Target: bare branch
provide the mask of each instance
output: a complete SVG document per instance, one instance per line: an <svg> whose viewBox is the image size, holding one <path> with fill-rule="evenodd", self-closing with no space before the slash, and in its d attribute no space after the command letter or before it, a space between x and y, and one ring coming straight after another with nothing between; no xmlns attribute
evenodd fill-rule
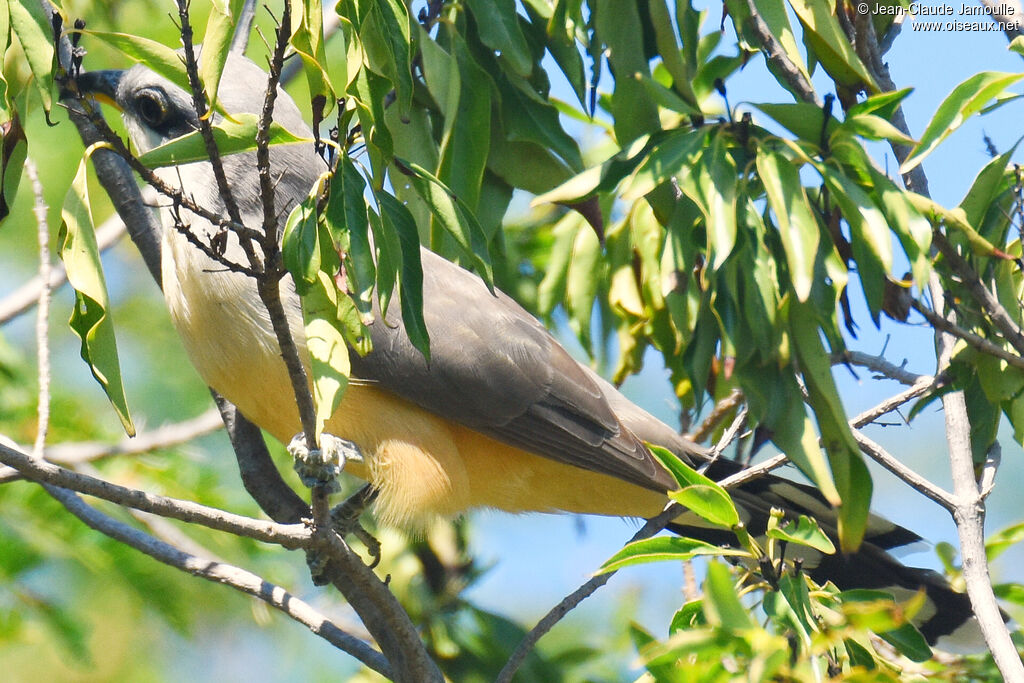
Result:
<svg viewBox="0 0 1024 683"><path fill-rule="evenodd" d="M1024 8L1018 0L980 0L980 4L987 8L991 13L991 19L1005 26L1004 33L1008 41L1024 34Z"/></svg>
<svg viewBox="0 0 1024 683"><path fill-rule="evenodd" d="M368 667L386 677L391 675L387 661L368 644L344 631L309 605L284 589L244 569L187 553L99 512L86 504L71 491L47 486L48 491L72 513L90 527L159 561L204 579L229 586L259 599L298 622L339 649L351 655Z"/></svg>
<svg viewBox="0 0 1024 683"><path fill-rule="evenodd" d="M51 266L47 215L48 211L36 165L30 157L25 159L25 172L30 181L34 197L34 212L37 225L37 235L40 253L38 277L41 284L38 301L36 331L38 376L37 430L32 452L34 457L40 457L44 449L49 426L50 406L50 384L51 378L48 321L51 293L49 284L51 280Z"/></svg>
<svg viewBox="0 0 1024 683"><path fill-rule="evenodd" d="M962 339L970 345L983 352L1005 361L1010 365L1024 370L1024 358L1009 352L992 342L974 333L960 327L950 320L930 310L916 300L911 300L911 306L919 313L937 330L958 338ZM941 296L941 286L939 292Z"/></svg>
<svg viewBox="0 0 1024 683"><path fill-rule="evenodd" d="M751 16L749 25L759 39L767 61L774 66L779 74L793 92L797 94L805 101L820 106L822 105L812 85L787 55L759 13L753 0L745 0Z"/></svg>
<svg viewBox="0 0 1024 683"><path fill-rule="evenodd" d="M731 393L716 403L710 414L704 420L695 432L686 436L698 444L707 439L723 420L727 417L729 413L743 402L743 396L742 391L738 389L734 389Z"/></svg>
<svg viewBox="0 0 1024 683"><path fill-rule="evenodd" d="M751 466L718 482L724 489L733 488L758 478L777 468L786 464L790 461L785 454L779 454L759 464Z"/></svg>
<svg viewBox="0 0 1024 683"><path fill-rule="evenodd" d="M921 376L917 383L906 390L881 402L876 406L854 417L850 422L851 427L858 428L870 423L882 416L895 410L909 401L942 387L946 382L945 376L936 377Z"/></svg>
<svg viewBox="0 0 1024 683"><path fill-rule="evenodd" d="M949 265L961 280L968 290L997 328L1018 353L1024 355L1024 332L1021 328L992 292L981 281L977 273L969 263L964 259L941 231L935 230L933 234L933 243L943 255Z"/></svg>
<svg viewBox="0 0 1024 683"><path fill-rule="evenodd" d="M38 273L0 301L0 325L5 323L24 313L36 305L43 289L43 279ZM120 217L114 214L96 229L96 237L99 250L103 252L118 241L125 234L125 226ZM49 287L52 291L67 281L66 271L62 263L51 263L49 270Z"/></svg>
<svg viewBox="0 0 1024 683"><path fill-rule="evenodd" d="M955 510L958 502L954 495L937 486L905 465L889 453L885 449L855 428L853 434L862 452L866 454L913 488L951 512Z"/></svg>
<svg viewBox="0 0 1024 683"><path fill-rule="evenodd" d="M510 683L517 671L538 641L575 607L609 581L618 571L611 571L593 577L548 612L521 641L495 679L496 683ZM634 534L626 544L645 539L657 534L673 519L681 514L685 509L677 503L671 501L662 512L648 520L641 529Z"/></svg>
<svg viewBox="0 0 1024 683"><path fill-rule="evenodd" d="M45 460L68 465L120 455L135 455L179 445L213 432L224 427L217 409L212 408L197 417L177 423L162 426L153 430L141 433L132 438L125 438L115 444L96 442L84 442L57 444L47 448L44 454Z"/></svg>
<svg viewBox="0 0 1024 683"><path fill-rule="evenodd" d="M17 470L28 479L84 493L125 506L269 543L277 544L289 549L303 547L310 542L311 534L303 524L285 525L253 519L196 503L153 494L121 486L83 474L74 472L43 461L36 460L17 450L0 443L0 462Z"/></svg>
<svg viewBox="0 0 1024 683"><path fill-rule="evenodd" d="M925 376L905 370L904 365L896 365L886 360L881 356L874 356L863 352L847 350L840 353L834 354L832 358L832 363L846 363L857 366L864 367L873 372L906 385L913 385L919 382Z"/></svg>

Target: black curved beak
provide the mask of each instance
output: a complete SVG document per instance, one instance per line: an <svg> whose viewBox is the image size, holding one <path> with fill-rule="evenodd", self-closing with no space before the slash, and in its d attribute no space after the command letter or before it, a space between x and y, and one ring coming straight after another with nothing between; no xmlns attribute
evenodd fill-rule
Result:
<svg viewBox="0 0 1024 683"><path fill-rule="evenodd" d="M85 95L90 95L103 102L121 109L116 100L116 96L119 83L125 72L121 70L100 70L81 73L76 80L80 92Z"/></svg>

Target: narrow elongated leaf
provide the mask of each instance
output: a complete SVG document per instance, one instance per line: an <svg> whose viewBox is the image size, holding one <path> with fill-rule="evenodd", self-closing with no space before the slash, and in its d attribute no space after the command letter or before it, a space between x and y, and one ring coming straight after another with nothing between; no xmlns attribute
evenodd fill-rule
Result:
<svg viewBox="0 0 1024 683"><path fill-rule="evenodd" d="M311 100L322 98L323 116L330 112L336 101L335 90L326 69L327 63L323 31L323 12L320 0L290 0L291 5L293 32L289 43L301 59L309 90ZM342 73L347 72L347 64L338 64ZM345 55L345 51L338 51L335 55Z"/></svg>
<svg viewBox="0 0 1024 683"><path fill-rule="evenodd" d="M710 149L703 154L696 174L698 186L707 212L707 229L709 253L713 254L712 267L718 270L732 253L737 234L736 201L737 168L722 141L722 136L715 136Z"/></svg>
<svg viewBox="0 0 1024 683"><path fill-rule="evenodd" d="M367 9L360 30L361 42L368 58L366 65L391 81L395 91L395 100L400 112L404 115L408 112L411 103L413 85L411 69L412 54L410 20L406 6L401 0L378 0L364 5Z"/></svg>
<svg viewBox="0 0 1024 683"><path fill-rule="evenodd" d="M750 557L749 553L733 548L716 546L700 540L674 536L658 536L628 544L605 562L596 573L600 574L618 570L624 567L640 564L665 561L686 561L702 556L737 557Z"/></svg>
<svg viewBox="0 0 1024 683"><path fill-rule="evenodd" d="M709 623L720 626L728 630L737 631L752 628L754 624L748 611L740 601L730 570L726 565L713 560L708 566L707 577L704 584L704 610Z"/></svg>
<svg viewBox="0 0 1024 683"><path fill-rule="evenodd" d="M815 263L820 235L817 220L812 212L796 166L780 154L762 147L758 149L756 162L758 171L765 188L768 201L775 214L793 286L799 300L806 301L814 283Z"/></svg>
<svg viewBox="0 0 1024 683"><path fill-rule="evenodd" d="M129 411L122 381L114 329L109 310L109 301L91 216L87 177L87 162L92 153L105 143L96 143L88 149L80 164L61 211L62 223L58 243L58 251L65 264L68 280L75 291L75 305L69 324L81 340L81 356L89 365L94 378L99 382L115 410L127 434L134 437L135 430Z"/></svg>
<svg viewBox="0 0 1024 683"><path fill-rule="evenodd" d="M878 88L870 74L866 69L847 38L834 13L836 7L833 3L814 0L790 0L790 4L803 25L805 40L812 46L819 61L832 78L841 84L853 88L861 85L865 86L872 92L877 92Z"/></svg>
<svg viewBox="0 0 1024 683"><path fill-rule="evenodd" d="M967 221L973 226L980 227L984 219L985 214L998 194L1004 191L1007 185L1008 165L1013 154L1021 140L1019 140L1005 153L994 158L979 172L967 193L961 201L959 207L964 210Z"/></svg>
<svg viewBox="0 0 1024 683"><path fill-rule="evenodd" d="M360 325L358 315L347 321L340 321L338 317L342 310L338 299L347 297L337 289L333 277L322 271L317 271L315 281L303 296L302 303L307 348L311 362L313 392L316 408L316 430L318 439L326 423L337 409L347 387L350 368L349 351L343 329L347 326L359 329Z"/></svg>
<svg viewBox="0 0 1024 683"><path fill-rule="evenodd" d="M329 235L317 217L316 202L326 175L321 177L317 185L307 198L293 208L286 221L282 239L282 257L285 267L292 276L298 293L303 296L317 281L317 273L322 270L337 269L338 258ZM322 262L326 258L328 263Z"/></svg>
<svg viewBox="0 0 1024 683"><path fill-rule="evenodd" d="M437 177L415 164L402 162L404 167L411 173L409 177L412 185L431 210L434 218L447 233L452 236L461 248L463 254L475 268L480 276L490 285L493 280L493 273L489 258L486 235L472 212L466 209L460 199Z"/></svg>
<svg viewBox="0 0 1024 683"><path fill-rule="evenodd" d="M692 176L696 173L695 165L704 152L707 137L704 130L677 130L658 143L644 156L639 156L642 160L625 183L622 190L622 198L628 202L644 196L666 181L683 176ZM680 182L681 187L687 185L695 189L696 185L692 180L688 182Z"/></svg>
<svg viewBox="0 0 1024 683"><path fill-rule="evenodd" d="M921 137L920 141L911 151L900 167L900 173L906 173L914 168L969 117L981 111L989 101L1009 86L1024 77L1024 73L983 72L974 75L961 83L942 101Z"/></svg>
<svg viewBox="0 0 1024 683"><path fill-rule="evenodd" d="M10 28L21 46L45 110L49 112L52 106L54 58L52 31L49 18L44 11L42 3L19 1L9 2Z"/></svg>
<svg viewBox="0 0 1024 683"><path fill-rule="evenodd" d="M699 112L700 109L696 94L693 89L691 82L696 70L696 65L685 61L684 57L687 53L682 51L677 43L671 17L665 0L650 0L648 8L657 48L665 67L671 75L673 88L690 108Z"/></svg>
<svg viewBox="0 0 1024 683"><path fill-rule="evenodd" d="M422 271L419 239L415 221L406 206L386 192L376 192L382 210L381 214L385 227L395 232L400 240L402 259L400 278L400 301L404 326L413 345L429 360L429 338L423 315Z"/></svg>
<svg viewBox="0 0 1024 683"><path fill-rule="evenodd" d="M202 43L202 50L199 57L199 74L202 81L207 102L211 110L216 106L218 88L227 59L234 30L244 0L212 0L211 11Z"/></svg>
<svg viewBox="0 0 1024 683"><path fill-rule="evenodd" d="M145 63L147 67L186 91L190 92L189 80L183 59L175 50L157 41L124 33L85 30L81 32L106 43L136 62Z"/></svg>
<svg viewBox="0 0 1024 683"><path fill-rule="evenodd" d="M0 224L4 221L9 214L18 190L23 172L24 163L27 157L27 146L28 140L17 116L4 123L0 124Z"/></svg>
<svg viewBox="0 0 1024 683"><path fill-rule="evenodd" d="M517 75L524 78L529 77L533 69L533 58L528 44L520 28L515 0L467 0L466 4L476 19L481 41L498 54L499 58L506 62Z"/></svg>
<svg viewBox="0 0 1024 683"><path fill-rule="evenodd" d="M363 195L366 185L365 181L349 157L345 154L340 161L338 169L331 182L330 195L323 217L332 235L334 243L343 250L345 284L362 314L367 318L372 317L372 295L376 280L376 269L368 237L369 225L366 202Z"/></svg>
<svg viewBox="0 0 1024 683"><path fill-rule="evenodd" d="M259 124L259 115L252 113L240 113L234 115L232 120L226 119L212 126L213 136L219 152L223 156L256 150L256 136ZM145 153L138 158L141 162L152 168L183 164L208 159L205 145L199 131L194 131L183 136L176 138ZM309 143L311 139L294 135L276 122L272 122L269 129L269 142L271 146L284 144Z"/></svg>
<svg viewBox="0 0 1024 683"><path fill-rule="evenodd" d="M1019 542L1024 539L1024 523L1018 523L1001 530L990 536L985 543L987 559L991 561L1000 555L1011 546Z"/></svg>
<svg viewBox="0 0 1024 683"><path fill-rule="evenodd" d="M871 478L852 433L832 376L830 359L822 344L814 312L807 304L792 308L790 315L791 338L808 393L808 401L815 413L837 490L842 500L839 510L838 528L841 546L845 552L852 552L860 545L868 520L872 486Z"/></svg>

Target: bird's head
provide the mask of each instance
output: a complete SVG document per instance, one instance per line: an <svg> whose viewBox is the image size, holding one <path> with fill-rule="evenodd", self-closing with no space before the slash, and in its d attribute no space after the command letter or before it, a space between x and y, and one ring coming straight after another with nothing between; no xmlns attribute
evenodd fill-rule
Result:
<svg viewBox="0 0 1024 683"><path fill-rule="evenodd" d="M107 70L87 72L78 77L78 86L81 92L113 105L121 111L129 135L139 154L198 129L198 121L190 94L144 65L140 64L126 70ZM228 58L218 92L218 101L223 109L231 114L246 113L259 114L262 110L268 76L259 66L247 58L231 54ZM287 94L279 90L274 116L277 122L296 135L313 137L294 103Z"/></svg>

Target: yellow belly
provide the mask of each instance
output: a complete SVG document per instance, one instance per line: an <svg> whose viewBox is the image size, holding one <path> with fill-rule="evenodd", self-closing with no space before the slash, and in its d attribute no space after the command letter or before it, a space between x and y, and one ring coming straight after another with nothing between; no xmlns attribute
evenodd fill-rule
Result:
<svg viewBox="0 0 1024 683"><path fill-rule="evenodd" d="M665 496L610 477L560 463L499 442L463 426L448 421L386 391L362 384L352 384L324 431L356 443L365 458L364 465L350 464L348 471L371 482L379 491L377 510L383 522L403 526L421 527L439 516L453 516L473 507L490 507L508 511L565 511L621 516L651 516L664 506ZM198 372L209 385L236 405L245 416L285 444L300 430L298 414L290 384L270 324L250 280L238 274L201 268L192 260L196 250L175 235L165 238L163 271L165 295L173 321ZM292 321L302 357L306 354L299 321Z"/></svg>

